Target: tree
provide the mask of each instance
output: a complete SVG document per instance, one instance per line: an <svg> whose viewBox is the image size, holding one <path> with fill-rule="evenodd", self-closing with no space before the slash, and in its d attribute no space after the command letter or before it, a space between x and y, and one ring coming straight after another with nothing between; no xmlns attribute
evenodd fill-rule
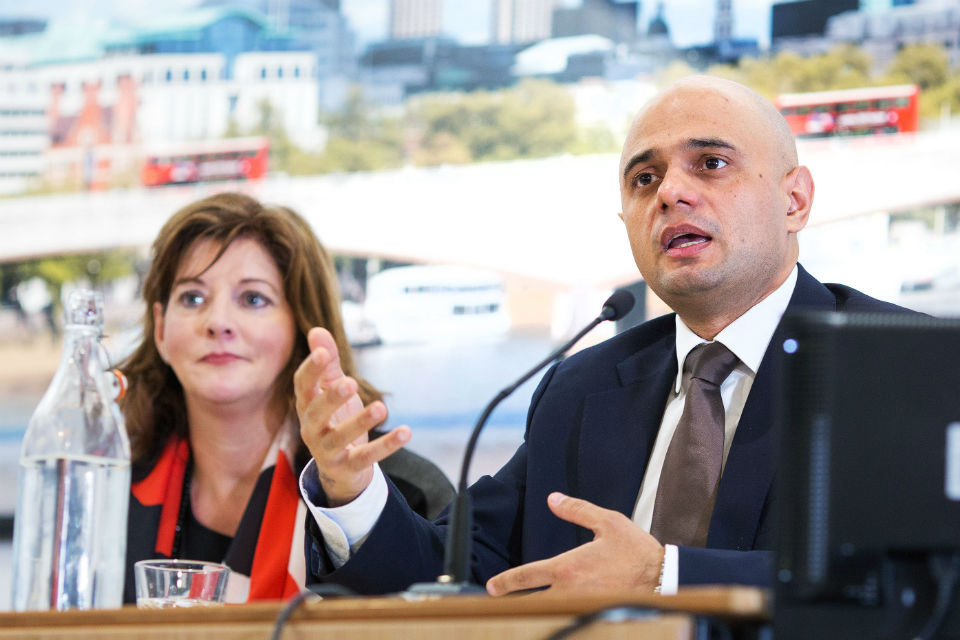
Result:
<svg viewBox="0 0 960 640"><path fill-rule="evenodd" d="M411 139L417 141L413 161L418 164L495 160L507 160L525 157L542 157L575 150L583 152L588 151L607 150L606 141L593 130L589 136L581 136L576 123L573 99L567 91L553 82L541 80L527 80L512 88L494 92L480 91L464 94L457 93L435 94L418 98L409 104L406 123L409 130L415 132ZM595 149L592 145L595 141L600 143Z"/></svg>
<svg viewBox="0 0 960 640"><path fill-rule="evenodd" d="M26 281L34 277L40 277L46 284L55 308L58 310L64 286L71 283L79 283L96 289L104 284L133 273L137 258L135 252L124 250L109 250L94 253L61 255L21 262L16 266L14 278L16 282Z"/></svg>
<svg viewBox="0 0 960 640"><path fill-rule="evenodd" d="M921 93L920 98L920 105L921 115L925 118L935 119L944 116L949 117L960 112L960 75L953 75L942 85Z"/></svg>
<svg viewBox="0 0 960 640"><path fill-rule="evenodd" d="M352 89L344 107L338 114L327 114L320 119L327 127L329 135L326 147L318 159L317 166L321 172L340 171L365 171L397 167L401 165L404 157L404 148L399 119L377 112L365 99L360 89Z"/></svg>
<svg viewBox="0 0 960 640"><path fill-rule="evenodd" d="M946 52L939 46L927 44L906 46L899 51L887 72L887 80L891 82L917 84L922 92L945 84L949 75L949 64Z"/></svg>

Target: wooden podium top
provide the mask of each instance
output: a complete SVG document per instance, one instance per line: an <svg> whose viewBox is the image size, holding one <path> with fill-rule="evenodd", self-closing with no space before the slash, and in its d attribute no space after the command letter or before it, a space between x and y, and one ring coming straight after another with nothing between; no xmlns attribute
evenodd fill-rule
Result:
<svg viewBox="0 0 960 640"><path fill-rule="evenodd" d="M640 628L646 638L693 638L693 615L700 614L747 623L760 623L770 618L769 597L766 591L740 587L699 587L682 589L676 596L641 595L617 593L556 596L548 592L498 598L483 596L338 598L305 602L293 612L285 626L282 638L306 638L328 633L338 638L456 638L460 640L494 637L501 640L544 637L585 614L620 605L649 609L651 614L637 621L592 628L603 635L592 636L585 631L580 637L635 637ZM210 608L153 610L140 610L130 605L119 610L9 613L0 613L0 638L87 638L94 640L173 638L269 638L278 615L285 606L281 601Z"/></svg>

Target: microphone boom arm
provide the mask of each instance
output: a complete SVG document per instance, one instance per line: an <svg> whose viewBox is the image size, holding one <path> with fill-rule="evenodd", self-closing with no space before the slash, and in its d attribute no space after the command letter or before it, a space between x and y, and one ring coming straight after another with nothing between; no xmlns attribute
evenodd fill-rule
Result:
<svg viewBox="0 0 960 640"><path fill-rule="evenodd" d="M632 293L621 289L609 297L602 308L601 313L572 338L551 353L538 364L512 384L501 390L487 405L473 428L463 457L457 491L452 503L445 553L444 566L445 574L437 580L446 585L449 590L463 592L483 590L469 580L472 551L472 507L467 485L470 465L480 432L496 406L536 373L561 356L585 335L606 320L618 320L627 314L635 303Z"/></svg>

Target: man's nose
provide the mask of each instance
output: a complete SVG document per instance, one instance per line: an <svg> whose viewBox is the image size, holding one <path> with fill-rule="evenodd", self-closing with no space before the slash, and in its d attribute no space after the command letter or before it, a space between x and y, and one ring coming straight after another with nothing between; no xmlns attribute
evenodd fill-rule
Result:
<svg viewBox="0 0 960 640"><path fill-rule="evenodd" d="M658 190L658 198L660 202L661 209L665 211L671 208L685 205L693 208L698 202L699 196L692 178L680 168L671 168L665 174Z"/></svg>

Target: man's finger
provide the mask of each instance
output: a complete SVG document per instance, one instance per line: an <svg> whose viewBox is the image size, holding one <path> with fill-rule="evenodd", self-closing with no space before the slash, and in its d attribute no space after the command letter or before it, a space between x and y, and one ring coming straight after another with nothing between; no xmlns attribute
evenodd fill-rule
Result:
<svg viewBox="0 0 960 640"><path fill-rule="evenodd" d="M518 591L550 586L554 580L553 564L555 559L551 558L533 562L507 570L491 578L486 584L486 589L491 596L499 596Z"/></svg>
<svg viewBox="0 0 960 640"><path fill-rule="evenodd" d="M547 497L548 506L557 517L572 523L591 530L597 533L610 521L610 516L615 513L584 500L567 496L558 492L553 492Z"/></svg>
<svg viewBox="0 0 960 640"><path fill-rule="evenodd" d="M331 353L322 347L318 347L309 354L294 372L294 385L298 401L303 401L307 403L335 382L338 377L344 377L341 371L338 376L331 376L332 370L339 371L339 363L334 367L329 366L336 360Z"/></svg>
<svg viewBox="0 0 960 640"><path fill-rule="evenodd" d="M363 407L361 402L353 403L358 386L352 378L343 378L335 383L331 388L324 392L319 392L309 398L297 396L297 409L300 416L302 425L312 425L319 426L319 433L323 433L328 428L346 420L361 411Z"/></svg>
<svg viewBox="0 0 960 640"><path fill-rule="evenodd" d="M311 353L307 360L313 362L319 369L319 375L321 382L328 382L344 375L340 363L339 352L335 341L329 331L321 327L313 327L308 333L308 343Z"/></svg>
<svg viewBox="0 0 960 640"><path fill-rule="evenodd" d="M381 402L377 401L350 418L334 426L329 427L323 436L321 444L323 449L333 452L342 450L385 420L387 413L385 405Z"/></svg>
<svg viewBox="0 0 960 640"><path fill-rule="evenodd" d="M406 426L400 426L380 437L358 447L350 449L348 454L351 467L357 470L372 466L375 462L379 462L403 447L411 439L411 429Z"/></svg>

